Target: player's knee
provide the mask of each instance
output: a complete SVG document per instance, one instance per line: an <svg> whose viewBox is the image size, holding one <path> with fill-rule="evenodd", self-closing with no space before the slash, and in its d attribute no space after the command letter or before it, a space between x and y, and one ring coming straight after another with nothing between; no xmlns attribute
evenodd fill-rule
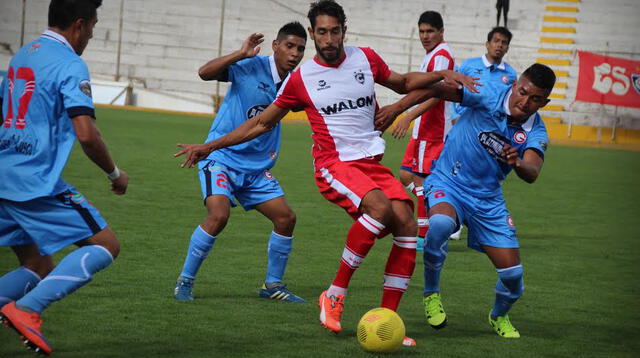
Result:
<svg viewBox="0 0 640 358"><path fill-rule="evenodd" d="M205 220L201 226L203 230L213 236L217 235L226 225L228 221L229 217L229 213L227 212L215 211L210 212Z"/></svg>
<svg viewBox="0 0 640 358"><path fill-rule="evenodd" d="M457 226L455 220L451 217L447 215L441 214L436 214L429 217L429 230L427 234L427 240L435 240L448 239L451 234L455 232L456 226Z"/></svg>
<svg viewBox="0 0 640 358"><path fill-rule="evenodd" d="M507 268L497 269L497 271L499 278L498 285L496 289L499 294L502 290L506 295L508 291L509 298L516 299L522 296L524 292L523 269L521 264Z"/></svg>
<svg viewBox="0 0 640 358"><path fill-rule="evenodd" d="M375 200L368 200L365 205L363 202L363 211L372 218L386 226L389 224L393 216L392 208L391 203L385 195L381 192L376 196Z"/></svg>
<svg viewBox="0 0 640 358"><path fill-rule="evenodd" d="M21 264L25 267L34 272L41 278L45 277L52 271L55 266L52 259L49 255L42 256L38 256L30 257L24 260Z"/></svg>
<svg viewBox="0 0 640 358"><path fill-rule="evenodd" d="M286 233L286 236L291 236L292 233L295 227L297 218L295 212L289 210L288 212L275 218L274 218L273 222L275 231L279 233Z"/></svg>

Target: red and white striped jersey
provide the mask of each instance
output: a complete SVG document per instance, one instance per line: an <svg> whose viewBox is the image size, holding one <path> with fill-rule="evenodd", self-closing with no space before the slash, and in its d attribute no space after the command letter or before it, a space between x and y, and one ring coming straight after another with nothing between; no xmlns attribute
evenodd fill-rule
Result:
<svg viewBox="0 0 640 358"><path fill-rule="evenodd" d="M414 139L434 142L443 141L451 126L450 107L445 100L441 100L438 104L434 106L420 117L415 120L412 135ZM445 42L440 42L433 50L426 54L420 67L420 72L430 72L442 70L454 70L454 58L448 46Z"/></svg>
<svg viewBox="0 0 640 358"><path fill-rule="evenodd" d="M374 118L377 106L373 84L387 79L391 73L389 68L376 52L369 48L349 47L344 48L346 56L339 64L332 66L319 63L315 58L305 62L285 80L274 103L278 107L287 109L304 108L312 129L313 147L312 151L316 168L335 161L350 161L378 155L384 153L385 142L380 136L381 132L374 129Z"/></svg>

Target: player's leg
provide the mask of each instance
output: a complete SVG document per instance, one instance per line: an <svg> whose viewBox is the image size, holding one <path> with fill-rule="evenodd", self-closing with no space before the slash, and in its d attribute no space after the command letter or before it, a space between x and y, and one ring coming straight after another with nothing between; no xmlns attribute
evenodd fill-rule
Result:
<svg viewBox="0 0 640 358"><path fill-rule="evenodd" d="M190 238L189 245L185 258L180 276L178 277L174 291L174 298L181 301L188 301L193 300L192 289L198 272L202 264L212 249L219 233L223 230L227 223L230 215L230 201L228 195L216 194L208 196L205 200L205 205L207 209L207 216L201 224L195 228Z"/></svg>
<svg viewBox="0 0 640 358"><path fill-rule="evenodd" d="M0 308L8 303L19 299L34 288L54 267L53 261L51 255L40 255L36 243L31 244L15 246L11 247L18 259L20 267L0 277Z"/></svg>
<svg viewBox="0 0 640 358"><path fill-rule="evenodd" d="M273 230L270 235L269 239L267 252L268 260L266 278L264 284L260 290L260 297L282 300L292 302L305 303L303 299L289 292L283 282L284 275L290 254L292 250L293 238L293 233L296 221L296 215L289 206L284 196L280 196L254 206L261 213L273 223Z"/></svg>
<svg viewBox="0 0 640 358"><path fill-rule="evenodd" d="M519 249L515 248L501 248L495 247L481 246L496 268L498 279L495 290L496 294L493 308L489 315L489 322L497 333L501 336L507 338L518 338L520 334L511 323L509 319L508 312L512 306L522 295L524 291L523 270L519 255Z"/></svg>
<svg viewBox="0 0 640 358"><path fill-rule="evenodd" d="M401 167L399 174L400 181L408 191L410 191L416 198L416 212L418 228L418 250L422 251L424 244L424 239L429 228L429 223L425 204L424 195L423 177L416 175L409 169L405 167Z"/></svg>

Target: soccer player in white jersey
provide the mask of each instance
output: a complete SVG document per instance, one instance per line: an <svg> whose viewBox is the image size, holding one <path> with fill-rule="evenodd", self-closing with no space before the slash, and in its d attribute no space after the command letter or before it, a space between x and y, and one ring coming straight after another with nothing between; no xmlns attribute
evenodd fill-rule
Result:
<svg viewBox="0 0 640 358"><path fill-rule="evenodd" d="M430 174L431 165L439 156L444 144L444 139L450 127L449 109L443 100L433 98L417 106L396 122L392 134L396 138L404 137L409 127L411 122L415 120L412 135L407 145L399 173L400 179L404 186L417 197L418 250L422 252L423 241L428 229L428 220L424 203L423 186L423 179ZM420 67L420 72L429 72L454 69L454 58L448 45L444 40L444 28L442 16L437 11L425 11L419 18L418 24L420 40L422 45L426 52Z"/></svg>
<svg viewBox="0 0 640 358"><path fill-rule="evenodd" d="M38 38L22 47L10 61L7 80L0 87L0 104L3 124L0 128L0 246L10 246L17 256L21 267L0 277L0 320L17 331L27 346L41 353L51 354L52 349L41 331L41 313L52 303L65 297L92 280L94 274L111 264L121 250L118 240L99 212L83 195L60 177L76 138L87 156L108 175L113 193L123 195L128 185L128 175L117 168L96 126L88 68L80 57L92 36L101 0L52 0L49 6L48 20L49 28ZM54 269L50 256L72 244L80 247L65 256Z"/></svg>
<svg viewBox="0 0 640 358"><path fill-rule="evenodd" d="M293 108L305 108L312 129L313 149L316 183L321 193L325 198L346 210L355 220L348 233L337 275L328 289L321 293L319 299L321 324L335 334L341 331L341 315L349 281L377 239L390 232L393 236L393 245L385 268L383 292L381 306L395 311L407 287L415 265L415 255L417 226L413 218L412 203L401 183L396 180L390 170L379 163L386 145L373 123L377 104L374 91L375 82L401 93L440 80L445 76L448 82L459 86L459 81L472 88L475 83L471 78L451 71L437 72L431 74L417 73L402 75L391 71L383 60L370 48L344 47L346 17L341 6L333 1L324 0L312 4L308 15L311 25L309 32L315 44L317 55L304 63L284 83L275 101L259 115L245 122L231 133L205 144L195 145L179 144L183 149L176 156L188 154L182 165L191 167L208 156L212 151L247 141L271 130ZM415 345L415 341L407 337L405 345Z"/></svg>

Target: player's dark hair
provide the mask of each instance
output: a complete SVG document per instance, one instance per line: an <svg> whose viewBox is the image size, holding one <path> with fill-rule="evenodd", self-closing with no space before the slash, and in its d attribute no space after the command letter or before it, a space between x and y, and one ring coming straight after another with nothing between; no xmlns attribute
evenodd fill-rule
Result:
<svg viewBox="0 0 640 358"><path fill-rule="evenodd" d="M525 70L522 76L526 77L537 87L542 89L551 91L555 85L556 77L552 69L546 65L535 63Z"/></svg>
<svg viewBox="0 0 640 358"><path fill-rule="evenodd" d="M420 16L418 21L418 25L423 24L427 24L439 30L443 28L443 21L442 17L439 12L433 11L424 11Z"/></svg>
<svg viewBox="0 0 640 358"><path fill-rule="evenodd" d="M346 23L346 16L343 9L339 4L332 0L322 0L315 2L311 3L309 12L307 16L311 24L312 29L315 29L316 17L320 15L326 15L331 16L337 18L342 27L344 27Z"/></svg>
<svg viewBox="0 0 640 358"><path fill-rule="evenodd" d="M71 26L77 19L81 18L88 21L96 17L97 15L96 9L100 7L102 3L102 0L52 0L49 5L48 18L48 26L57 28L61 30L65 30Z"/></svg>
<svg viewBox="0 0 640 358"><path fill-rule="evenodd" d="M490 42L496 33L500 34L504 36L508 39L508 44L511 40L513 35L512 34L507 28L500 26L497 27L495 27L488 33L487 38L487 42Z"/></svg>
<svg viewBox="0 0 640 358"><path fill-rule="evenodd" d="M293 35L302 38L306 41L307 39L307 33L305 29L298 21L294 21L286 24L279 30L277 36L277 40L281 40L284 36Z"/></svg>

